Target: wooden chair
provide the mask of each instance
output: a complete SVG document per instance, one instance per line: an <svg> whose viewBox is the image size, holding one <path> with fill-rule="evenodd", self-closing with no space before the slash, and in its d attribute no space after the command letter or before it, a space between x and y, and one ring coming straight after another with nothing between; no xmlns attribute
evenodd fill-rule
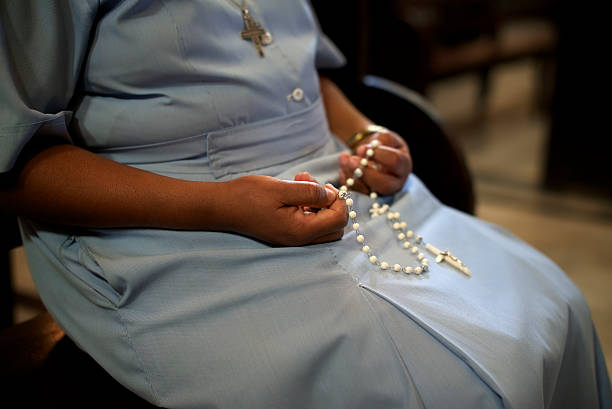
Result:
<svg viewBox="0 0 612 409"><path fill-rule="evenodd" d="M70 408L99 408L117 407L142 408L153 407L149 403L127 390L102 369L93 359L75 345L65 334L48 312L43 312L34 318L0 331L0 377L6 392L3 399L17 403L23 407ZM382 78L370 76L347 90L357 106L373 120L395 130L406 137L414 157L414 170L441 201L462 211L473 213L474 199L472 185L463 156L447 134L436 113L420 95L404 87ZM4 256L19 243L18 231L14 228L1 231L4 238L2 252ZM5 277L9 277L9 271L2 271ZM6 218L14 223L14 219Z"/></svg>

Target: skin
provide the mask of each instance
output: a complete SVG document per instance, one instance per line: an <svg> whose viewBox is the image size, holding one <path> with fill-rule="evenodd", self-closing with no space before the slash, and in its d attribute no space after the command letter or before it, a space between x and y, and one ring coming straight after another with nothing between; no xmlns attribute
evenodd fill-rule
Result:
<svg viewBox="0 0 612 409"><path fill-rule="evenodd" d="M195 182L176 179L141 170L109 160L72 145L53 145L36 151L30 154L12 182L0 187L0 211L52 224L101 228L144 227L174 229L227 231L246 235L275 245L296 246L338 240L342 236L348 217L345 203L337 198L337 191L332 185L322 186L308 174L297 174L293 182L260 175L245 176L226 182ZM366 192L373 188L382 193L400 188L410 169L406 161L407 147L391 134L378 134L380 141L389 146L384 149L378 147L376 160L384 164L383 171L367 170L358 188ZM371 122L355 109L331 81L321 78L321 91L332 131L345 141L355 132ZM365 144L345 163L341 157L341 178L350 172L352 160L365 153Z"/></svg>

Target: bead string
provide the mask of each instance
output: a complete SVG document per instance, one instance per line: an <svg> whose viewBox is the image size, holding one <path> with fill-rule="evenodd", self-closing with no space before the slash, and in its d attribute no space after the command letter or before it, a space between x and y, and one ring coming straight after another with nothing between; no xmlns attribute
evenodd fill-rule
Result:
<svg viewBox="0 0 612 409"><path fill-rule="evenodd" d="M380 204L377 200L378 194L372 191L369 195L373 202L369 210L371 218L385 216L387 223L404 249L408 250L417 260L417 264L412 266L403 266L397 263L392 265L385 261L381 261L372 248L366 243L366 239L357 220L357 212L353 206L354 202L348 187L354 186L355 180L363 176L363 169L359 167L354 170L352 177L346 178L346 184L340 187L338 197L346 202L353 229L356 233L356 240L361 247L361 251L366 254L370 262L383 270L391 269L396 272L402 272L408 275L421 275L430 271L429 260L420 249L424 246L427 251L434 255L437 263L446 262L467 276L471 276L471 272L463 262L446 250L442 251L429 243L425 243L422 237L411 230L407 230L407 223L401 220L400 212L393 212L388 204ZM381 143L376 139L370 142L371 148L366 150L366 158L361 158L360 165L364 167L373 165L371 158L374 156L375 150Z"/></svg>

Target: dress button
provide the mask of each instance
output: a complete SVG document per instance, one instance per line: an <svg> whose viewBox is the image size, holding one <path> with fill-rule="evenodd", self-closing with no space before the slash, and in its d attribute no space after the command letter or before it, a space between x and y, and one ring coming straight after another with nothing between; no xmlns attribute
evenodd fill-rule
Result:
<svg viewBox="0 0 612 409"><path fill-rule="evenodd" d="M273 39L271 33L266 31L265 34L263 34L261 38L262 44L266 46L272 43Z"/></svg>
<svg viewBox="0 0 612 409"><path fill-rule="evenodd" d="M295 101L299 101L298 102L302 100L304 96L304 93L302 89L300 88L295 88L292 92L292 96Z"/></svg>

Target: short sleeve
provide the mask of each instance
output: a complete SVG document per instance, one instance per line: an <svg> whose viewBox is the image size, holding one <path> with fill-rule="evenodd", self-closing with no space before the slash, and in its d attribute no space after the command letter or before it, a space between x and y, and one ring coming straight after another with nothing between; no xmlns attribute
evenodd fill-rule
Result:
<svg viewBox="0 0 612 409"><path fill-rule="evenodd" d="M333 42L326 36L322 30L313 8L309 1L307 2L316 25L317 33L317 43L315 61L316 68L320 69L339 68L345 65L346 61L345 57Z"/></svg>
<svg viewBox="0 0 612 409"><path fill-rule="evenodd" d="M59 137L69 141L68 126L71 116L68 106L74 93L86 52L98 2L87 0L61 1L35 0L1 0L0 5L0 107L0 174L11 170L23 148L32 137Z"/></svg>

